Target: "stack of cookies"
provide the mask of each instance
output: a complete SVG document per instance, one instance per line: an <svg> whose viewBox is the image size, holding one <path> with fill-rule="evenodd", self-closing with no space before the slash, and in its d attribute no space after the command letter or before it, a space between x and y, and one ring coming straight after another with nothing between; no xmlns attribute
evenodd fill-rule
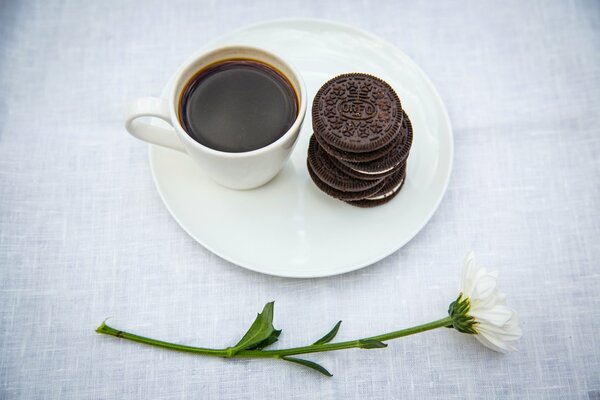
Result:
<svg viewBox="0 0 600 400"><path fill-rule="evenodd" d="M351 73L335 77L323 85L316 95L312 107L312 120L314 133L310 140L307 163L309 173L316 186L328 195L358 207L372 207L386 203L396 196L404 183L406 175L406 163L412 143L413 130L409 118L402 108L400 100L392 87L382 80L370 75L359 73Z"/></svg>

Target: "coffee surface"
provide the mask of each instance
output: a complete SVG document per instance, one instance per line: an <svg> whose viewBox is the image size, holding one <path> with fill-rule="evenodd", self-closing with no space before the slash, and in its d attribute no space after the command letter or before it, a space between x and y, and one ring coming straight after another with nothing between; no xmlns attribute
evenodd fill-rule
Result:
<svg viewBox="0 0 600 400"><path fill-rule="evenodd" d="M298 110L296 95L290 83L279 72L267 65L253 60L230 60L219 63L199 72L188 82L181 95L180 102L180 121L189 136L201 144L216 150L227 152L244 152L259 149L274 142L289 130L296 118Z"/></svg>

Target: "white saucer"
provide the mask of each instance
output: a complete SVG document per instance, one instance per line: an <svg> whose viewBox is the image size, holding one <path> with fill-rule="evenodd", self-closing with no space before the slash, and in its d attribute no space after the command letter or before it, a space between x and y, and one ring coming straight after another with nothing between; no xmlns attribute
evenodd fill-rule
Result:
<svg viewBox="0 0 600 400"><path fill-rule="evenodd" d="M350 72L370 73L383 79L395 88L414 126L414 139L408 163L406 183L397 197L385 205L369 209L356 208L329 197L318 189L309 178L306 166L307 147L312 128L308 111L299 140L289 162L275 179L263 187L249 191L236 191L224 188L214 183L185 155L165 148L150 146L150 162L157 189L167 208L183 229L206 248L232 263L259 272L278 276L303 278L335 275L365 267L387 256L400 248L416 235L430 219L442 199L450 177L453 155L452 131L444 104L429 79L417 65L397 48L368 33L349 26L318 20L293 19L266 22L241 29L220 38L210 45L230 43L260 46L279 54L296 66L303 75L307 86L310 106L313 96L321 85L335 75Z"/></svg>

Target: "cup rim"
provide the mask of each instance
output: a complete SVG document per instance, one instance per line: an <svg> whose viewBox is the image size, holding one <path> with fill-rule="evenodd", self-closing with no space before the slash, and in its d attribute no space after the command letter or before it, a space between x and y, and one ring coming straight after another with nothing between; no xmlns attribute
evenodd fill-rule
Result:
<svg viewBox="0 0 600 400"><path fill-rule="evenodd" d="M176 78L171 86L168 100L171 114L171 121L180 138L195 148L216 156L235 158L240 158L258 155L268 152L273 149L278 147L283 143L292 135L299 130L305 116L307 106L306 89L302 76L293 64L274 53L263 48L252 46L232 44L227 44L229 45L206 48L187 59L181 66L176 74ZM230 152L213 149L194 140L185 130L181 125L177 112L179 95L177 89L185 72L189 66L198 60L214 53L242 49L245 51L263 53L274 59L279 63L286 66L289 70L298 84L298 93L299 107L297 115L293 123L287 131L275 141L263 147L253 150L242 152ZM262 62L258 57L257 61ZM228 58L223 58L224 62ZM285 77L290 81L290 77Z"/></svg>

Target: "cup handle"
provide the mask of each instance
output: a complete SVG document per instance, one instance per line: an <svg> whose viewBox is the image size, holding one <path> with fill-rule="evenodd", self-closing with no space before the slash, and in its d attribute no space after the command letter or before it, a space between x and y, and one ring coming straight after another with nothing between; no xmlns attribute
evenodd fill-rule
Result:
<svg viewBox="0 0 600 400"><path fill-rule="evenodd" d="M130 103L127 109L125 121L125 127L130 134L139 139L150 143L166 147L187 153L178 136L173 127L168 104L165 99L154 97L144 97L137 99ZM143 117L154 117L159 118L171 125L170 129L152 125L140 120Z"/></svg>

